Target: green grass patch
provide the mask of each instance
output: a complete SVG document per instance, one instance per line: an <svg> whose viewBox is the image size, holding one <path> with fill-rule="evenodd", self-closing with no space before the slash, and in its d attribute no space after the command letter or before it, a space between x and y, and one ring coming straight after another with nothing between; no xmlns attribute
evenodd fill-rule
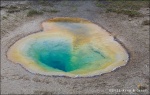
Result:
<svg viewBox="0 0 150 95"><path fill-rule="evenodd" d="M43 12L35 10L29 10L27 14L28 17L36 15L40 15L44 13Z"/></svg>

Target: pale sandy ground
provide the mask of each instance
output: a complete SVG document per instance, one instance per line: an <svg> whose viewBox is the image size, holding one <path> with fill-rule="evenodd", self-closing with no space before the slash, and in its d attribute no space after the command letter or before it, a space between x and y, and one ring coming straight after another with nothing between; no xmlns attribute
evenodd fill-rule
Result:
<svg viewBox="0 0 150 95"><path fill-rule="evenodd" d="M96 7L94 2L89 1L85 1L67 2L62 1L60 2L55 2L53 7L61 11L60 12L54 13L46 12L42 15L30 17L26 17L28 9L17 12L11 13L7 13L7 9L3 8L1 11L1 94L49 94L95 94L130 94L143 95L149 93L149 25L142 25L142 21L150 19L148 18L149 12L148 8L141 8L139 11L145 15L142 17L129 18L128 16L119 14L111 13L105 13L102 8ZM124 44L130 54L130 59L127 65L116 70L112 72L95 77L89 78L75 78L77 79L62 77L49 77L45 76L37 75L30 73L17 64L15 64L7 59L6 53L9 48L14 42L27 35L31 33L38 32L42 31L40 25L43 20L54 17L67 17L65 16L72 17L79 17L87 19L103 27L112 33L120 42ZM21 5L29 6L29 4L25 2L2 2L2 6L8 5L8 6L12 5L23 6ZM139 92L138 87L139 83L147 88L143 92ZM116 89L123 90L122 92L116 91L112 92L111 89L118 90ZM33 4L35 5L31 7L37 8L37 4ZM8 16L5 20L3 16ZM130 92L130 90L135 90L135 92ZM40 9L44 7L39 6ZM71 6L78 6L75 8ZM47 7L48 8L51 6Z"/></svg>

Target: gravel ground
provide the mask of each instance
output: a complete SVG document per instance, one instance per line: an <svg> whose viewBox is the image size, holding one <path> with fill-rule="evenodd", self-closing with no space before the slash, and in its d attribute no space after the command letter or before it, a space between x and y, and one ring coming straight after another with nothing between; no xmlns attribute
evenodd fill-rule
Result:
<svg viewBox="0 0 150 95"><path fill-rule="evenodd" d="M81 1L68 1L62 0L60 1L51 1L50 5L44 4L46 3L38 4L37 2L21 1L13 2L15 1L2 1L1 8L1 94L62 94L133 94L140 95L149 94L149 26L141 24L146 20L149 20L149 8L142 8L138 11L144 15L141 17L128 17L127 15L112 13L114 12L106 13L105 8L101 8L96 6L96 1L88 1L90 0L85 1L79 0ZM19 65L14 63L7 59L6 53L10 46L20 39L30 34L41 31L41 22L45 20L54 17L78 17L87 19L103 27L111 33L120 42L125 46L128 51L130 55L130 59L127 65L116 70L112 72L104 74L103 75L89 78L75 78L57 77L36 75L31 73L27 71ZM27 16L29 11L35 9L44 13L32 16ZM17 6L17 8L11 7L13 6Z"/></svg>

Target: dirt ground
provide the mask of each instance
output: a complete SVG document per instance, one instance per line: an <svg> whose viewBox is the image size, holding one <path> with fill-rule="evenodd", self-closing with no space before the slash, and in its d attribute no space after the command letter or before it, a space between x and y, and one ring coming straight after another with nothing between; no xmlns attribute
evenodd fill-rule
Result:
<svg viewBox="0 0 150 95"><path fill-rule="evenodd" d="M115 12L105 12L105 8L96 6L97 1L83 0L71 1L62 0L60 1L54 1L49 4L41 2L41 4L34 1L33 2L25 1L15 1L17 2L9 1L2 1L1 4L1 94L48 94L46 95L53 94L101 94L127 94L131 94L142 95L149 94L149 78L150 80L149 73L149 25L142 23L146 20L149 20L149 7L142 7L137 11L143 14L143 16L137 17L129 17L128 15L113 13ZM14 63L7 59L6 53L10 46L20 39L32 33L39 32L41 31L41 22L45 20L54 17L78 17L87 19L103 27L111 33L120 42L125 46L130 56L130 59L126 66L124 66L109 73L104 74L99 76L88 78L75 78L59 77L36 75L31 73L27 71L19 65ZM34 9L43 12L37 12L36 15L29 11Z"/></svg>

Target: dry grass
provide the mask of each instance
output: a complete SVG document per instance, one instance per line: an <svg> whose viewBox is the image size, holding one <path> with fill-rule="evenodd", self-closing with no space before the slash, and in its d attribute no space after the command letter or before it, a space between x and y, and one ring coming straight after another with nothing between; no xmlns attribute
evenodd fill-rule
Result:
<svg viewBox="0 0 150 95"><path fill-rule="evenodd" d="M51 13L55 13L59 12L59 10L53 9L50 10Z"/></svg>
<svg viewBox="0 0 150 95"><path fill-rule="evenodd" d="M3 7L2 5L2 8L7 9L7 12L10 13L18 12L23 11L27 9L29 9L29 7L24 5L16 5L18 6L10 5L12 6L7 6Z"/></svg>
<svg viewBox="0 0 150 95"><path fill-rule="evenodd" d="M43 12L35 10L29 10L27 14L28 17L36 15L40 15L44 13Z"/></svg>
<svg viewBox="0 0 150 95"><path fill-rule="evenodd" d="M11 6L6 9L8 9L7 12L10 13L19 12L21 10L16 6Z"/></svg>
<svg viewBox="0 0 150 95"><path fill-rule="evenodd" d="M53 7L54 6L50 1L46 0L37 0L38 2L38 4L45 6L49 6Z"/></svg>
<svg viewBox="0 0 150 95"><path fill-rule="evenodd" d="M150 25L150 20L146 20L142 22L142 25Z"/></svg>
<svg viewBox="0 0 150 95"><path fill-rule="evenodd" d="M118 14L122 14L127 15L130 17L139 17L143 15L137 11L133 10L129 10L117 9L113 9L107 8L109 9L106 9L107 14L109 12L114 12Z"/></svg>
<svg viewBox="0 0 150 95"><path fill-rule="evenodd" d="M143 7L147 7L149 6L149 2L147 1L130 1L122 0L118 1L120 0L116 1L110 0L103 1L97 0L96 5L98 7L102 8L106 8L106 12L113 12L115 13L128 15L130 17L135 17L142 16L142 14L138 12L139 9Z"/></svg>
<svg viewBox="0 0 150 95"><path fill-rule="evenodd" d="M45 8L41 11L45 12L56 13L61 11L58 10L53 8L51 9L47 9Z"/></svg>

